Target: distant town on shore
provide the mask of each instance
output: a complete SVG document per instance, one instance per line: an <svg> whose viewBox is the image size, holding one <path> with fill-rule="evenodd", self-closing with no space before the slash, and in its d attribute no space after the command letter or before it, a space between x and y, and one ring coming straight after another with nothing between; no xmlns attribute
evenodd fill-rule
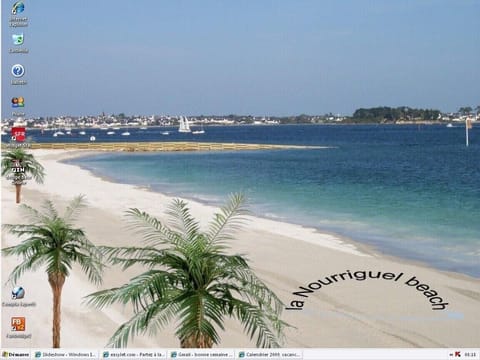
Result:
<svg viewBox="0 0 480 360"><path fill-rule="evenodd" d="M404 106L400 107L378 107L357 109L351 116L329 113L321 115L313 115L303 114L292 116L259 116L230 114L226 115L193 115L188 117L191 124L208 125L262 125L297 124L433 124L472 121L480 120L480 105L473 108L468 106L460 108L456 113L444 113L435 109L417 109ZM126 115L122 113L108 115L104 113L98 115L78 116L55 116L28 118L21 112L13 112L11 118L3 119L1 126L3 131L12 126L24 126L28 128L34 128L45 129L63 127L79 128L88 127L134 126L178 126L181 117L186 115Z"/></svg>

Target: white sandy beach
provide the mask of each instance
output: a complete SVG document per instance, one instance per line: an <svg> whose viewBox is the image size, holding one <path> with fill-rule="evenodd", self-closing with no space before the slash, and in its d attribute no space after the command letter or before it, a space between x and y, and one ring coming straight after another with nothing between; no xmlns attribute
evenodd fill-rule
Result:
<svg viewBox="0 0 480 360"><path fill-rule="evenodd" d="M298 226L250 216L248 224L232 244L233 252L247 254L256 273L269 285L288 307L304 306L302 310L285 310L282 318L296 328L286 330L286 347L478 347L480 340L480 281L463 275L444 272L404 260L383 255L345 239ZM35 150L34 154L45 167L47 176L42 186L32 181L22 188L22 203L38 207L44 199L51 199L62 208L74 195L85 194L90 205L77 224L85 229L90 240L99 245L133 245L137 240L124 228L123 212L133 206L161 218L172 198L130 185L112 183L94 176L87 171L58 161L75 153L58 150ZM124 272L116 268L106 269L104 284L99 287L90 284L81 272L75 271L67 278L62 295L62 347L103 347L119 325L128 319L130 309L117 306L102 311L86 307L81 298L97 290L123 284L136 273L137 268ZM36 301L36 307L23 309L2 307L2 347L51 347L52 297L46 274L40 272L24 274L20 284L26 289L25 302ZM359 280L337 277L338 281L313 291L304 297L291 294L316 281L335 274L362 271L402 274L398 281L388 278ZM15 203L15 189L8 180L2 179L2 223L23 223L18 207ZM179 347L179 342L174 336L174 324L155 338L139 336L128 344L132 347ZM255 343L244 334L240 325L234 321L228 321L220 347L255 347ZM30 340L8 339L10 318L19 315L26 316L27 332L33 335ZM2 258L2 301L8 301L11 287L5 284L9 273L16 263L15 258ZM406 284L413 276L412 285L417 281L436 291L446 309L434 310L425 289ZM212 207L189 201L193 214L206 224L216 209ZM2 247L15 245L19 241L10 235L2 233ZM290 301L304 301L292 305Z"/></svg>

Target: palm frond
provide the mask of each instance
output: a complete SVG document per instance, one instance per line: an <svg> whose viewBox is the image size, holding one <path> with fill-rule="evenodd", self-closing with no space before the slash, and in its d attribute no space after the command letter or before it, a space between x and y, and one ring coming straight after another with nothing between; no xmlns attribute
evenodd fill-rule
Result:
<svg viewBox="0 0 480 360"><path fill-rule="evenodd" d="M151 303L149 307L142 311L135 313L132 318L120 326L109 340L107 346L111 346L119 348L127 347L129 339L141 334L144 334L148 331L150 335L154 335L161 329L175 316L177 309L175 304L165 304L156 302L158 303Z"/></svg>
<svg viewBox="0 0 480 360"><path fill-rule="evenodd" d="M85 298L88 305L100 308L111 305L117 302L124 304L131 302L136 310L144 308L146 302L164 301L168 302L175 293L175 289L172 283L174 282L169 273L161 270L150 270L131 279L128 283L116 288L109 289L96 292L89 295Z"/></svg>
<svg viewBox="0 0 480 360"><path fill-rule="evenodd" d="M87 255L77 252L75 260L79 263L82 269L87 276L90 282L96 284L100 284L103 280L102 276L104 265L98 257L94 256L91 253Z"/></svg>
<svg viewBox="0 0 480 360"><path fill-rule="evenodd" d="M32 223L35 223L44 222L50 218L46 218L42 213L30 206L25 204L21 204L21 208L23 219L24 219Z"/></svg>
<svg viewBox="0 0 480 360"><path fill-rule="evenodd" d="M206 299L203 293L199 292L193 292L188 294L184 294L180 302L179 311L179 325L176 331L176 336L182 339L186 339L190 337L194 337L198 339L203 337L211 339L216 344L220 343L220 338L215 328L212 323L212 319L216 324L222 324L222 313L221 308L208 304L211 306L206 306Z"/></svg>
<svg viewBox="0 0 480 360"><path fill-rule="evenodd" d="M8 282L12 285L16 284L21 277L25 272L31 271L35 271L48 259L40 254L35 255L30 257L23 260L20 264L16 265L10 274L8 280Z"/></svg>
<svg viewBox="0 0 480 360"><path fill-rule="evenodd" d="M115 247L103 246L98 249L106 259L113 265L121 264L123 270L127 269L135 264L141 264L150 267L160 264L157 259L165 254L165 250L159 250L153 247Z"/></svg>
<svg viewBox="0 0 480 360"><path fill-rule="evenodd" d="M210 224L209 228L208 237L212 243L222 243L225 241L232 240L235 233L238 230L245 224L245 215L249 213L244 206L245 202L245 196L242 194L232 194L227 204L219 210L221 212L215 213L214 217Z"/></svg>
<svg viewBox="0 0 480 360"><path fill-rule="evenodd" d="M17 245L1 249L2 255L5 256L22 256L24 259L30 257L34 256L37 254L42 254L45 250L42 244L43 238L35 236L32 236L27 239L23 240L22 242ZM13 235L16 233L12 231ZM17 232L21 234L23 232Z"/></svg>
<svg viewBox="0 0 480 360"><path fill-rule="evenodd" d="M54 220L54 219L58 218L58 211L56 210L54 205L52 201L48 199L44 201L42 205L42 209L44 210L44 216L50 220Z"/></svg>
<svg viewBox="0 0 480 360"><path fill-rule="evenodd" d="M63 217L66 223L70 223L76 220L79 213L82 209L86 208L87 204L87 201L85 195L81 194L72 199L72 200L67 207Z"/></svg>
<svg viewBox="0 0 480 360"><path fill-rule="evenodd" d="M136 234L140 235L145 243L152 246L176 244L180 243L182 241L179 235L167 227L162 224L159 220L152 216L135 208L131 208L126 212L127 220L127 226Z"/></svg>
<svg viewBox="0 0 480 360"><path fill-rule="evenodd" d="M236 316L240 322L244 325L245 330L251 339L256 335L257 339L256 346L265 348L276 347L280 347L283 340L281 331L279 332L282 328L282 323L278 323L275 318L265 316L262 310L244 301L237 299L230 300L231 310L231 314ZM275 320L275 326L272 326L272 320ZM272 328L276 330L276 334L272 330Z"/></svg>
<svg viewBox="0 0 480 360"><path fill-rule="evenodd" d="M72 268L73 259L68 256L64 256L64 253L60 247L50 248L45 254L46 256L45 264L46 263L46 274L56 273L60 273L67 277L70 275L70 271Z"/></svg>
<svg viewBox="0 0 480 360"><path fill-rule="evenodd" d="M174 199L170 206L167 209L166 213L169 217L169 223L170 227L181 234L181 238L186 241L189 241L196 236L199 232L199 225L197 221L192 216L186 202L182 200L178 199Z"/></svg>

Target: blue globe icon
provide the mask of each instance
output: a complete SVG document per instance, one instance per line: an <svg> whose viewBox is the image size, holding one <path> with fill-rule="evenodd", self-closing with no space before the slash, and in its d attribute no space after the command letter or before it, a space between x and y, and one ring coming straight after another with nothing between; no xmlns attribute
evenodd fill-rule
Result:
<svg viewBox="0 0 480 360"><path fill-rule="evenodd" d="M12 7L12 15L16 15L23 12L25 10L25 6L23 2L22 1L18 1L14 3Z"/></svg>
<svg viewBox="0 0 480 360"><path fill-rule="evenodd" d="M15 287L12 291L12 299L17 300L15 299L20 299L24 298L25 294L25 291L23 287L19 286L17 287Z"/></svg>

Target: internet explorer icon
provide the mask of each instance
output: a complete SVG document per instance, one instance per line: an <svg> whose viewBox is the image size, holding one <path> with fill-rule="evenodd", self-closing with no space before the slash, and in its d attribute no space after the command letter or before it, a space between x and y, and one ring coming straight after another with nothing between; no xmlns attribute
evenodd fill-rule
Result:
<svg viewBox="0 0 480 360"><path fill-rule="evenodd" d="M12 15L16 15L23 12L25 9L24 3L22 1L18 1L14 3L12 7L12 12L11 10Z"/></svg>

